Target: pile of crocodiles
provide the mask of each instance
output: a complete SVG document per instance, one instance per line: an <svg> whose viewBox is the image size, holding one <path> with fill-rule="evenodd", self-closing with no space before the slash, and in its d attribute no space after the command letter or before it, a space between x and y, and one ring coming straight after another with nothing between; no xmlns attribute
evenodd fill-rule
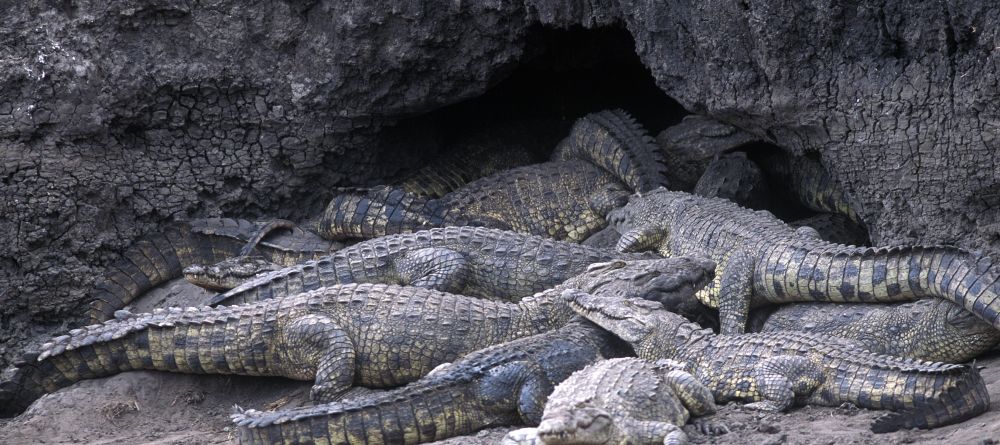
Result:
<svg viewBox="0 0 1000 445"><path fill-rule="evenodd" d="M855 247L868 239L850 200L815 160L738 152L739 145L752 140L713 122L703 134L739 142L701 145L709 155L678 154L675 147L660 147L630 115L615 109L581 117L547 162L538 163L525 151L474 150L391 185L339 190L312 228L281 220L206 219L175 223L133 245L93 286L89 317L94 323L55 337L7 369L0 380L0 416L17 416L39 397L79 381L135 370L284 377L312 382L312 406L271 411L238 408L232 416L240 443L418 444L471 433L490 426L531 426L509 432L504 444L681 444L688 440L682 427L691 420L703 434L726 434L727 428L710 420L718 404L734 401L758 410L781 411L803 404L837 406L844 403L890 412L870 425L874 432L943 426L971 418L989 409L989 395L975 365L964 365L1000 342L1000 278L992 259L951 246ZM220 292L201 307L155 309L152 313L132 313L126 308L148 290L182 275L195 284ZM775 189L787 189L800 206L820 213L790 225L761 208ZM690 193L666 189L672 161L703 172ZM668 130L667 136L689 137L704 120L690 119ZM358 387L387 389L380 392L354 391Z"/></svg>

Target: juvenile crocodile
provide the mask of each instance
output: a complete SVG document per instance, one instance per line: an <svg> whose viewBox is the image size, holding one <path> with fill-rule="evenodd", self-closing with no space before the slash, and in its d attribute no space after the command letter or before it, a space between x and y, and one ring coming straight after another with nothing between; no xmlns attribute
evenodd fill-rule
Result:
<svg viewBox="0 0 1000 445"><path fill-rule="evenodd" d="M502 230L474 227L445 227L408 234L392 235L364 241L337 251L326 257L258 276L214 298L210 304L238 304L285 296L334 284L352 282L376 282L426 287L464 295L511 300L549 288L585 270L588 264L620 258L641 258L633 254L624 254Z"/></svg>
<svg viewBox="0 0 1000 445"><path fill-rule="evenodd" d="M382 444L418 444L471 433L486 427L526 423L535 425L541 420L543 408L552 389L575 371L599 360L621 356L629 349L608 333L583 320L576 320L559 329L477 351L452 364L400 389L330 404L270 412L247 410L231 416L237 425L237 436L241 444L296 444L300 443L377 445Z"/></svg>
<svg viewBox="0 0 1000 445"><path fill-rule="evenodd" d="M195 263L210 264L240 255L243 250L258 234L268 234L267 238L252 243L256 248L256 252L269 263L288 265L330 254L331 243L310 232L295 228L288 231L269 232L265 228L270 222L254 222L238 219L209 218L168 224L163 232L140 239L126 250L122 259L112 265L97 281L89 295L91 301L89 315L94 322L110 319L115 311L124 307L140 295L160 284L181 276L184 268Z"/></svg>
<svg viewBox="0 0 1000 445"><path fill-rule="evenodd" d="M590 114L577 121L568 137L561 142L549 162L516 168L474 181L438 199L431 199L406 193L401 189L385 186L366 189L339 189L320 219L318 233L331 239L369 238L442 226L482 226L505 229L563 240L581 241L606 225L604 216L612 209L624 204L631 192L648 190L665 183L662 163L653 141L633 119L621 110Z"/></svg>
<svg viewBox="0 0 1000 445"><path fill-rule="evenodd" d="M924 299L913 302L894 304L860 304L809 303L791 304L759 309L751 313L749 329L753 332L797 331L830 335L850 340L861 347L872 352L922 360L952 363L966 362L990 350L1000 342L1000 330L979 319L963 308L951 302L937 299Z"/></svg>
<svg viewBox="0 0 1000 445"><path fill-rule="evenodd" d="M1000 280L991 258L979 256L957 247L943 246L905 246L865 248L829 243L818 238L812 230L794 229L767 212L747 210L727 200L700 197L685 193L659 189L631 199L629 204L609 215L622 236L616 248L622 252L653 249L663 255L689 255L713 259L718 265L715 281L697 295L701 302L720 311L721 333L739 333L744 331L749 308L765 304L803 301L820 302L876 302L901 301L933 296L955 302L995 327L1000 328Z"/></svg>
<svg viewBox="0 0 1000 445"><path fill-rule="evenodd" d="M293 379L314 380L312 399L326 401L353 386L390 387L417 380L436 366L478 349L557 328L573 315L558 294L566 288L581 289L603 296L645 297L660 300L692 298L694 291L712 278L712 264L703 260L683 258L609 262L592 265L587 271L554 288L527 298L515 304L468 297L420 288L378 284L351 284L329 287L289 297L239 306L157 310L148 314L115 313L118 319L74 330L51 340L37 353L30 353L0 379L0 416L17 414L38 397L78 381L139 369L194 373L285 376Z"/></svg>
<svg viewBox="0 0 1000 445"><path fill-rule="evenodd" d="M686 434L679 428L687 423L691 415L702 416L715 413L716 407L711 391L683 369L683 364L669 360L662 360L652 363L641 359L629 357L600 361L574 373L556 387L546 403L541 422L537 428L526 428L510 432L500 445L571 445L629 444L634 445L679 445L688 443Z"/></svg>
<svg viewBox="0 0 1000 445"><path fill-rule="evenodd" d="M639 357L649 360L672 359L686 363L688 371L711 389L716 402L741 401L756 409L783 411L795 403L838 406L846 402L865 408L896 411L877 419L871 426L873 432L880 433L909 428L932 428L959 422L976 416L989 409L989 396L984 382L975 367L920 361L870 353L833 337L797 332L775 332L735 335L718 335L661 308L660 304L652 301L615 298L597 299L578 292L569 292L570 306L580 314L630 343Z"/></svg>

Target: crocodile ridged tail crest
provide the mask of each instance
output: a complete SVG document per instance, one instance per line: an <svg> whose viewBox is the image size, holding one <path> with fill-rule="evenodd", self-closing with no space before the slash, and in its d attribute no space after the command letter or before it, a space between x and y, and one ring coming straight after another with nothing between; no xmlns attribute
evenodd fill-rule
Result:
<svg viewBox="0 0 1000 445"><path fill-rule="evenodd" d="M350 238L359 238L368 239L391 234L405 233L443 225L442 217L434 210L436 201L413 195L389 186L380 186L371 188L338 188L334 190L334 197L324 211L318 226L318 233L325 238L336 240Z"/></svg>
<svg viewBox="0 0 1000 445"><path fill-rule="evenodd" d="M960 422L975 417L989 409L990 401L986 386L976 367L973 365L969 367L963 367L966 371L952 387L939 397L929 400L913 409L897 412L893 412L877 418L870 427L873 433L885 433L914 428L928 429Z"/></svg>
<svg viewBox="0 0 1000 445"><path fill-rule="evenodd" d="M552 161L562 161L572 159L586 160L602 168L623 182L634 192L645 192L667 184L664 161L661 152L653 139L633 117L623 110L617 109L603 111L586 115L575 123L568 137L563 140L556 149L552 157Z"/></svg>

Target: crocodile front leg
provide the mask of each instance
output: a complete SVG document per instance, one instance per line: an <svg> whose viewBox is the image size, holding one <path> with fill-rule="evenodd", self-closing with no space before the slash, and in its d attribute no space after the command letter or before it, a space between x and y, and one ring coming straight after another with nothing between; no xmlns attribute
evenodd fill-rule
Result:
<svg viewBox="0 0 1000 445"><path fill-rule="evenodd" d="M472 279L472 267L464 254L447 248L435 247L429 247L406 252L395 263L397 272L407 285L437 290L445 292L460 294Z"/></svg>
<svg viewBox="0 0 1000 445"><path fill-rule="evenodd" d="M730 253L728 257L719 262L719 267L723 270L717 270L718 282L718 287L714 289L707 287L697 294L702 302L711 307L717 307L719 311L721 334L740 334L744 333L749 312L753 288L753 279L754 263L752 257L743 249L737 249Z"/></svg>
<svg viewBox="0 0 1000 445"><path fill-rule="evenodd" d="M809 395L823 383L824 377L818 366L805 357L784 355L772 357L757 363L751 371L751 378L756 388L754 398L763 400L745 405L749 408L770 411L783 411L792 406L797 396Z"/></svg>
<svg viewBox="0 0 1000 445"><path fill-rule="evenodd" d="M288 360L286 377L307 380L315 374L315 382L309 397L316 403L326 403L344 394L353 385L356 356L354 345L345 331L329 318L319 315L305 315L289 322L283 329L280 348L285 351Z"/></svg>

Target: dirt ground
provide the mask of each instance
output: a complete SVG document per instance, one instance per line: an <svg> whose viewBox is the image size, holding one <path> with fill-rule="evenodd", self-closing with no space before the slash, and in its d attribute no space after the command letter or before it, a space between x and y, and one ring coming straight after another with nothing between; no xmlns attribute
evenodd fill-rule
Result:
<svg viewBox="0 0 1000 445"><path fill-rule="evenodd" d="M108 378L83 381L40 399L19 418L0 420L0 444L113 444L136 443L192 445L234 443L229 416L235 405L264 409L299 406L308 403L309 382L245 377L188 375L143 371L125 373ZM799 407L787 413L762 413L731 404L722 407L712 420L728 427L731 433L712 437L702 435L689 426L685 428L694 444L916 444L929 443L1000 445L1000 400L993 400L990 411L966 422L929 431L914 430L878 435L869 432L868 425L882 413L845 407ZM182 282L174 282L146 295L133 309L138 312L168 305L192 305L205 300L209 294ZM1000 355L995 354L977 361L991 394L1000 398ZM473 435L441 441L437 444L496 444L509 428L494 428Z"/></svg>

